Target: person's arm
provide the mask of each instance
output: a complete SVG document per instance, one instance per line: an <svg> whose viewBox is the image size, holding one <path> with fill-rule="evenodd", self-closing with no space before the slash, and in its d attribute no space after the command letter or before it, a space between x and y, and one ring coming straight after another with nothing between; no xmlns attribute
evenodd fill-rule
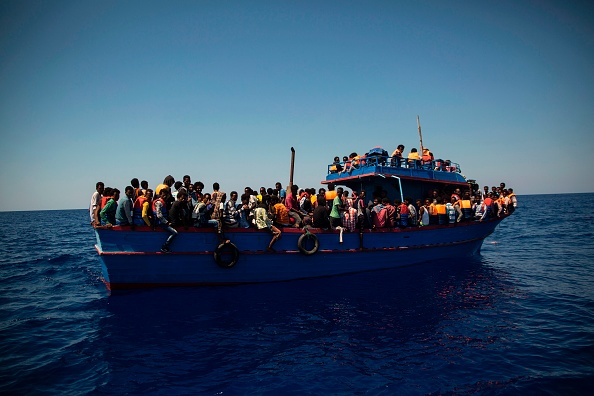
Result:
<svg viewBox="0 0 594 396"><path fill-rule="evenodd" d="M161 201L157 201L156 203L155 201L155 213L158 220L163 224L167 224L169 223L167 219L163 216L162 209L162 205Z"/></svg>
<svg viewBox="0 0 594 396"><path fill-rule="evenodd" d="M480 219L479 220L479 221L483 221L486 218L488 210L487 211L487 206L484 204L480 204L482 205L483 213Z"/></svg>
<svg viewBox="0 0 594 396"><path fill-rule="evenodd" d="M151 226L151 224L149 214L149 203L150 202L146 201L143 203L142 212L142 218L145 223L147 226Z"/></svg>
<svg viewBox="0 0 594 396"><path fill-rule="evenodd" d="M100 207L101 206L97 205L94 210L94 214L93 212L94 218L94 224L97 226L101 225L100 224Z"/></svg>
<svg viewBox="0 0 594 396"><path fill-rule="evenodd" d="M128 221L128 224L133 225L133 218L131 213L132 211L132 203L130 199L128 199L125 201L124 208L125 214Z"/></svg>

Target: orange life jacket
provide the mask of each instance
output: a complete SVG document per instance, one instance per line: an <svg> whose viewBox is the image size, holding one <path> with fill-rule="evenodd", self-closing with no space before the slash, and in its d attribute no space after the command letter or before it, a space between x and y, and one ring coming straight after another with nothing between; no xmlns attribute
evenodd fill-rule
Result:
<svg viewBox="0 0 594 396"><path fill-rule="evenodd" d="M436 204L435 207L436 207L436 211L438 215L445 215L446 213L446 205L442 204Z"/></svg>

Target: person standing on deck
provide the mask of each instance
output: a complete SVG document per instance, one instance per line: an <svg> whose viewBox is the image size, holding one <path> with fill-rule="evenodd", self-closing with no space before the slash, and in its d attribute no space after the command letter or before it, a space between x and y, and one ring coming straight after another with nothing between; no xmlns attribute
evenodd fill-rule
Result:
<svg viewBox="0 0 594 396"><path fill-rule="evenodd" d="M268 246L267 251L274 251L273 246L280 237L281 236L281 232L278 228L273 225L271 221L268 217L266 204L262 201L255 210L254 213L254 222L258 230L266 230L272 234L272 238Z"/></svg>
<svg viewBox="0 0 594 396"><path fill-rule="evenodd" d="M168 217L172 227L188 227L190 220L190 214L189 209L187 205L187 199L188 195L185 189L181 189L178 193L175 201L172 206Z"/></svg>
<svg viewBox="0 0 594 396"><path fill-rule="evenodd" d="M332 202L332 206L331 211L329 216L330 218L330 224L333 229L342 226L341 217L341 213L344 209L344 205L342 200L343 188L339 186L336 190L336 195Z"/></svg>
<svg viewBox="0 0 594 396"><path fill-rule="evenodd" d="M119 200L116 212L116 225L125 226L132 226L133 224L132 210L133 202L132 200L134 196L135 190L132 186L127 186L125 189L125 195Z"/></svg>
<svg viewBox="0 0 594 396"><path fill-rule="evenodd" d="M111 198L105 197L103 198L108 198L105 204L100 212L101 225L105 225L109 227L113 226L116 222L115 215L116 215L117 205L120 195L120 191L116 188L112 189Z"/></svg>
<svg viewBox="0 0 594 396"><path fill-rule="evenodd" d="M211 201L213 204L213 211L211 215L211 220L215 220L218 222L217 231L220 240L222 237L222 221L224 217L224 204L226 200L226 193L220 190L219 183L215 182L213 185L213 191Z"/></svg>
<svg viewBox="0 0 594 396"><path fill-rule="evenodd" d="M98 218L97 209L99 207L104 189L104 183L100 181L96 183L96 190L93 194L91 198L90 207L89 212L90 210L90 215L91 225L100 225L100 219Z"/></svg>
<svg viewBox="0 0 594 396"><path fill-rule="evenodd" d="M166 253L170 253L170 246L173 241L176 237L178 233L171 225L168 219L168 214L166 202L171 195L169 187L162 187L160 191L159 197L153 201L153 209L154 217L156 224L169 233L169 235L167 239L161 248L161 252Z"/></svg>

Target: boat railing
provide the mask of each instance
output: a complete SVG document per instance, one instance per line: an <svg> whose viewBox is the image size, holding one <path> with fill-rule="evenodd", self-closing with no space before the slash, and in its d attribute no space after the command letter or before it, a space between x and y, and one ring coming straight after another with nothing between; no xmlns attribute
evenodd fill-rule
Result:
<svg viewBox="0 0 594 396"><path fill-rule="evenodd" d="M348 173L355 169L369 168L381 166L382 167L409 169L428 170L433 171L461 173L461 169L459 164L447 160L437 159L430 161L384 156L375 156L367 156L328 165L328 174L343 173Z"/></svg>

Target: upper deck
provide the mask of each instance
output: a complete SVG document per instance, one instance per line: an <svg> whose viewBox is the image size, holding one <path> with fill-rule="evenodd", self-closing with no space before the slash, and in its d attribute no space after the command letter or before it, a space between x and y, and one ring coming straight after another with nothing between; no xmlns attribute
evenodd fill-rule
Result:
<svg viewBox="0 0 594 396"><path fill-rule="evenodd" d="M415 180L450 184L454 183L467 184L467 180L460 172L461 170L459 164L448 161L440 160L440 159L424 163L419 160L413 160L401 159L385 156L373 156L345 162L340 162L341 171L336 171L335 164L328 165L326 180L321 183L326 184L332 183L338 184L368 177L378 176L383 177L393 177L406 180Z"/></svg>

